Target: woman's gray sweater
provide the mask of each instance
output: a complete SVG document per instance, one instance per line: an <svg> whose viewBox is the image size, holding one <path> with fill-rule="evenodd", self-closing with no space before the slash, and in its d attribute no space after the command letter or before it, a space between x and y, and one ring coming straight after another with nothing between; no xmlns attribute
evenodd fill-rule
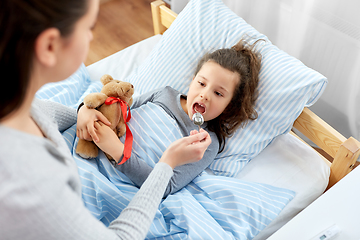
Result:
<svg viewBox="0 0 360 240"><path fill-rule="evenodd" d="M66 129L76 122L76 110L50 101L34 100L31 112L32 117L46 137L40 137L19 131L0 124L0 239L27 239L42 240L57 239L61 240L100 239L144 239L152 222L159 204L170 179L173 174L171 167L164 163L158 163L128 206L107 228L90 213L84 205L81 196L81 185L76 165L64 140L59 131Z"/></svg>

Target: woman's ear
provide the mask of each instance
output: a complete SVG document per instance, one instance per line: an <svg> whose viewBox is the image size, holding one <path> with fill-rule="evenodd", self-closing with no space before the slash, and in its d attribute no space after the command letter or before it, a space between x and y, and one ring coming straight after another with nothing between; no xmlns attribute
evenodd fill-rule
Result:
<svg viewBox="0 0 360 240"><path fill-rule="evenodd" d="M49 67L53 67L57 62L57 54L60 47L61 40L61 36L60 31L56 28L50 28L45 30L37 37L37 38L35 42L35 56L42 65Z"/></svg>

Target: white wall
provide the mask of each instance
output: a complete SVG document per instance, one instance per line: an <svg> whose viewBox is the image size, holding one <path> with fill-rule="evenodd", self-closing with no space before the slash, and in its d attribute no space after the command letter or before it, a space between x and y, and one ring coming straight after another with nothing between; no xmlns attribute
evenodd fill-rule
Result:
<svg viewBox="0 0 360 240"><path fill-rule="evenodd" d="M178 14L182 11L183 8L185 7L189 0L163 0L166 2L169 4L170 4L171 10Z"/></svg>
<svg viewBox="0 0 360 240"><path fill-rule="evenodd" d="M352 136L360 140L360 0L223 0L225 4L259 31L267 35L274 44L291 55L299 59L308 66L320 72L329 79L329 83L324 93L320 99L311 109L330 124L347 137Z"/></svg>

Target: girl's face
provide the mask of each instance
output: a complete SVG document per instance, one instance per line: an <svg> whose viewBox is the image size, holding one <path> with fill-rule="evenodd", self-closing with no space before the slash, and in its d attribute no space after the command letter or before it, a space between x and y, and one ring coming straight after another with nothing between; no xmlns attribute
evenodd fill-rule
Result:
<svg viewBox="0 0 360 240"><path fill-rule="evenodd" d="M215 62L209 61L204 64L191 83L187 97L186 110L185 109L191 120L194 113L198 112L202 114L206 122L219 116L223 112L230 102L233 96L236 86L240 80L239 74L224 68Z"/></svg>
<svg viewBox="0 0 360 240"><path fill-rule="evenodd" d="M66 78L76 71L85 60L88 52L90 41L93 39L92 30L96 22L99 8L99 0L88 0L88 10L86 14L75 24L73 32L69 36L62 38L62 49L61 54L59 57L58 63L62 65L59 69L62 69L62 79Z"/></svg>

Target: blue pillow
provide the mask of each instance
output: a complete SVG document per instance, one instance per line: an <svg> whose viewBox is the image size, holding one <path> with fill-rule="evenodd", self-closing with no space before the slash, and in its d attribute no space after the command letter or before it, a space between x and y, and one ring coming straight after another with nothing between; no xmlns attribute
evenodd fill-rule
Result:
<svg viewBox="0 0 360 240"><path fill-rule="evenodd" d="M209 167L215 174L227 176L235 176L250 160L256 156L276 137L290 131L294 122L304 108L310 106L315 103L322 93L327 83L327 79L321 74L306 66L297 59L280 50L269 41L267 37L259 32L234 13L219 0L191 0L179 15L141 66L125 79L134 84L136 92L140 94L154 89L168 85L186 94L194 73L197 62L206 52L222 48L228 48L234 45L244 36L251 42L261 39L267 40L256 48L262 56L262 65L260 74L259 95L256 107L258 114L258 119L249 123L243 128L238 130L233 137L227 140L225 149Z"/></svg>

